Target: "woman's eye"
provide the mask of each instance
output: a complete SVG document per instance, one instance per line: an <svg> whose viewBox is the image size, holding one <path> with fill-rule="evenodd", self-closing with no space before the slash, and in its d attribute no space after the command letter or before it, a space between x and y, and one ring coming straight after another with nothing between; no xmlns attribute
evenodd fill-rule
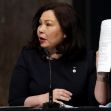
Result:
<svg viewBox="0 0 111 111"><path fill-rule="evenodd" d="M49 23L46 23L46 26L51 26L53 24Z"/></svg>

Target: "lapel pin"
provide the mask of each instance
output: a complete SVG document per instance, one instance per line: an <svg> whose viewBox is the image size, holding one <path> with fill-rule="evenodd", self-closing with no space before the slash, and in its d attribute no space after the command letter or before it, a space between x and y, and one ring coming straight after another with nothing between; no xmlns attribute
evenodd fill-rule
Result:
<svg viewBox="0 0 111 111"><path fill-rule="evenodd" d="M76 67L73 67L73 68L72 72L75 73L76 73Z"/></svg>

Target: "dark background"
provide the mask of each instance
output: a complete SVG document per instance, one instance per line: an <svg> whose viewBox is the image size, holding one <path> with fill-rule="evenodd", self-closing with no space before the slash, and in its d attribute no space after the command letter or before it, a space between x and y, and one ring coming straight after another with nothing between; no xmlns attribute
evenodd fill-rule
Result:
<svg viewBox="0 0 111 111"><path fill-rule="evenodd" d="M85 24L86 31L86 35L88 42L88 46L94 50L96 50L94 51L98 50L98 44L100 32L100 28L102 20L107 19L111 19L111 0L74 0L73 3L73 4L76 8L79 13L80 13L84 20Z"/></svg>
<svg viewBox="0 0 111 111"><path fill-rule="evenodd" d="M7 104L8 92L9 84L12 71L20 52L22 47L28 42L31 36L32 31L31 28L32 18L38 8L46 2L47 2L47 0L0 0L0 106L9 105ZM96 51L98 49L98 45L100 29L100 25L102 20L111 18L111 0L57 0L55 1L63 2L67 2L73 5L80 14L84 22L85 30L88 43L88 47L89 47ZM48 0L48 3L49 2L54 0Z"/></svg>
<svg viewBox="0 0 111 111"><path fill-rule="evenodd" d="M99 38L100 30L101 21L105 19L111 19L111 0L90 0L90 7L91 5L90 10L91 8L90 15L91 29L90 37L91 35L91 44L94 49L97 49L98 47L98 42Z"/></svg>

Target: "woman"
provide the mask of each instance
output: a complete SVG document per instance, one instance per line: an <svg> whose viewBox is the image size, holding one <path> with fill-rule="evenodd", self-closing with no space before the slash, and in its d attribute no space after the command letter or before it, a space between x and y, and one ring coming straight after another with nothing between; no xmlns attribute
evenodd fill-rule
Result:
<svg viewBox="0 0 111 111"><path fill-rule="evenodd" d="M44 103L49 102L50 78L51 80L51 88L53 91L53 101L60 104L66 104L76 106L80 106L97 105L94 94L94 89L96 78L96 74L95 55L90 51L86 49L83 34L82 36L80 20L78 16L74 9L69 5L65 3L51 3L44 6L38 10L34 17L33 22L33 32L32 41L28 46L23 49L16 65L12 77L10 86L9 101L9 105L22 105L30 107L42 107ZM50 77L51 74L51 79Z"/></svg>

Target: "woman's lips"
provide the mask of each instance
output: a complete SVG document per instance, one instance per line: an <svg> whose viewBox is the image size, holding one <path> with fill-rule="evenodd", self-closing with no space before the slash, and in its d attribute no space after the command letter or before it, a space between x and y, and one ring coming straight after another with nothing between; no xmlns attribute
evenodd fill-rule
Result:
<svg viewBox="0 0 111 111"><path fill-rule="evenodd" d="M41 44L45 42L47 39L46 39L42 37L40 37L39 40Z"/></svg>

